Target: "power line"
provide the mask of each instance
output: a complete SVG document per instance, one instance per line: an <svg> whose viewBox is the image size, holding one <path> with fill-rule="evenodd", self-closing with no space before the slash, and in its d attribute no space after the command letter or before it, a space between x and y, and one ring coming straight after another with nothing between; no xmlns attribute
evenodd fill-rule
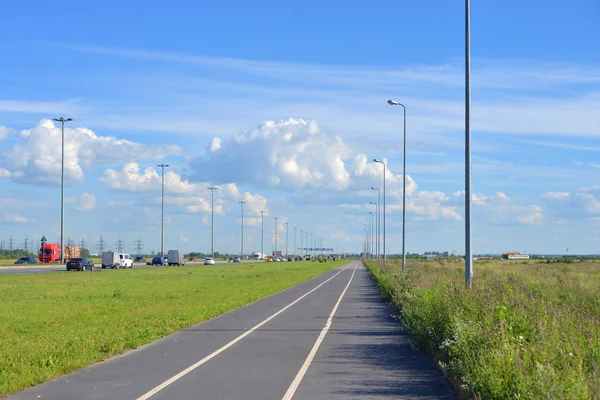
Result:
<svg viewBox="0 0 600 400"><path fill-rule="evenodd" d="M102 254L104 249L105 243L105 242L102 235L100 235L100 239L97 242L97 247L100 255Z"/></svg>
<svg viewBox="0 0 600 400"><path fill-rule="evenodd" d="M135 242L134 242L136 246L137 255L140 257L143 246L143 242L141 241L139 237L138 238Z"/></svg>
<svg viewBox="0 0 600 400"><path fill-rule="evenodd" d="M120 254L121 251L122 253L124 242L119 236L119 238L116 242L117 250Z"/></svg>
<svg viewBox="0 0 600 400"><path fill-rule="evenodd" d="M12 251L13 250L13 246L14 242L12 235L11 234L9 241L9 246L8 250Z"/></svg>

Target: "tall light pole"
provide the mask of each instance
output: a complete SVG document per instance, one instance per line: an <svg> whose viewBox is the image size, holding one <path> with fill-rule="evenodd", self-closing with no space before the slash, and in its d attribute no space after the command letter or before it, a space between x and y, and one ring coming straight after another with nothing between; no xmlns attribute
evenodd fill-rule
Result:
<svg viewBox="0 0 600 400"><path fill-rule="evenodd" d="M286 229L286 247L285 256L287 260L288 254L288 228L289 222L287 222L285 223Z"/></svg>
<svg viewBox="0 0 600 400"><path fill-rule="evenodd" d="M278 221L279 217L276 217L274 218L275 222L275 231L274 246L274 250L276 253L277 249L277 245L278 227Z"/></svg>
<svg viewBox="0 0 600 400"><path fill-rule="evenodd" d="M161 257L164 257L164 168L169 167L169 165L163 163L156 166L162 168L161 177L161 230Z"/></svg>
<svg viewBox="0 0 600 400"><path fill-rule="evenodd" d="M295 252L297 251L296 244L296 226L293 227L294 231L294 245L293 249L294 249L293 253L294 257L296 255Z"/></svg>
<svg viewBox="0 0 600 400"><path fill-rule="evenodd" d="M404 124L403 147L403 194L402 209L403 207L402 216L403 220L402 225L402 272L405 272L405 268L406 258L405 247L406 217L406 107L402 104L396 101L392 100L388 100L388 104L395 106L402 106L404 113Z"/></svg>
<svg viewBox="0 0 600 400"><path fill-rule="evenodd" d="M64 123L67 122L72 121L72 118L67 118L62 117L53 119L54 121L61 122L61 223L60 246L61 246L60 255L61 262L64 262L64 206L64 152L65 154L64 147Z"/></svg>
<svg viewBox="0 0 600 400"><path fill-rule="evenodd" d="M470 104L471 100L470 81L470 0L466 0L465 3L465 286L470 289L472 285L473 272L471 240L471 140L470 117Z"/></svg>
<svg viewBox="0 0 600 400"><path fill-rule="evenodd" d="M371 258L373 258L373 245L374 237L373 232L374 234L373 225L373 213L371 212L368 213L371 215Z"/></svg>
<svg viewBox="0 0 600 400"><path fill-rule="evenodd" d="M211 192L211 256L214 260L214 192L217 188L218 187L211 186L207 188L212 191Z"/></svg>
<svg viewBox="0 0 600 400"><path fill-rule="evenodd" d="M261 256L264 260L264 213L267 211L262 210L260 211L261 215L261 252L262 256Z"/></svg>
<svg viewBox="0 0 600 400"><path fill-rule="evenodd" d="M242 204L241 205L241 251L240 260L243 260L244 250L244 240L243 229L244 213L243 215L244 204L248 202L246 201L239 201L238 203Z"/></svg>
<svg viewBox="0 0 600 400"><path fill-rule="evenodd" d="M71 118L67 118L61 117L59 118L54 118L53 121L61 122L61 209L60 248L60 255L61 263L64 262L64 247L63 243L64 239L64 158L65 160L64 153L65 153L64 146L64 126L65 122L69 122L74 120Z"/></svg>
<svg viewBox="0 0 600 400"><path fill-rule="evenodd" d="M308 237L309 233L308 232L304 233L306 234L306 239L305 243L306 241L305 248L305 257L308 253Z"/></svg>
<svg viewBox="0 0 600 400"><path fill-rule="evenodd" d="M387 257L386 252L386 180L385 176L386 166L385 162L382 160L374 159L373 161L377 163L381 163L383 166L383 261L385 265Z"/></svg>
<svg viewBox="0 0 600 400"><path fill-rule="evenodd" d="M302 256L303 242L303 229L301 229L300 232L300 241L301 239L300 248L299 255Z"/></svg>
<svg viewBox="0 0 600 400"><path fill-rule="evenodd" d="M376 206L376 237L375 241L376 251L375 250L377 261L379 261L380 255L380 243L379 245L380 240L379 235L380 237L380 209L379 198L377 203L373 202L369 203L372 204ZM373 190L376 188L372 188Z"/></svg>

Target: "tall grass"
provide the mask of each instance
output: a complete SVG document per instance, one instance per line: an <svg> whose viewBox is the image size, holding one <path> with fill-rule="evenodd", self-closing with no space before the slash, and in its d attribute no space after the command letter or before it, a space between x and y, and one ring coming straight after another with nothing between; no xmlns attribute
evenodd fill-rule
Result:
<svg viewBox="0 0 600 400"><path fill-rule="evenodd" d="M106 272L80 272L31 275L0 275L0 396L43 382L92 363L140 346L193 324L221 314L287 288L343 264L343 262L313 263L285 263L231 264L222 266L132 269Z"/></svg>
<svg viewBox="0 0 600 400"><path fill-rule="evenodd" d="M600 262L584 262L565 265L512 262L484 262L475 264L474 288L470 290L464 289L464 264L435 262L415 262L408 264L404 276L395 263L385 266L373 264L368 265L383 295L398 308L406 328L413 334L415 345L430 351L451 380L460 387L465 397L483 399L600 399L600 295Z"/></svg>

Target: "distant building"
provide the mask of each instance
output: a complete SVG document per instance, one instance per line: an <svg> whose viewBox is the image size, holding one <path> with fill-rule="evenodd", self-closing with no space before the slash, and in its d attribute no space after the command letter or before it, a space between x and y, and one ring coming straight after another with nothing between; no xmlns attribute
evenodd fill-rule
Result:
<svg viewBox="0 0 600 400"><path fill-rule="evenodd" d="M506 252L502 254L502 259L509 260L527 260L530 258L529 254L521 254L518 252Z"/></svg>

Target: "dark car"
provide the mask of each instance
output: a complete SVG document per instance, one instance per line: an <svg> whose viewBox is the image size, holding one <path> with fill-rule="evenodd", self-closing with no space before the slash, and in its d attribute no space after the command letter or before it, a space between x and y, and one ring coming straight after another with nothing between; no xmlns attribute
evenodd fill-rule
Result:
<svg viewBox="0 0 600 400"><path fill-rule="evenodd" d="M136 262L145 262L146 260L147 259L143 256L138 256L133 260Z"/></svg>
<svg viewBox="0 0 600 400"><path fill-rule="evenodd" d="M167 263L165 258L163 257L157 256L153 258L152 261L151 265L163 265L163 267Z"/></svg>
<svg viewBox="0 0 600 400"><path fill-rule="evenodd" d="M35 264L38 262L35 258L31 257L22 257L18 259L14 264Z"/></svg>
<svg viewBox="0 0 600 400"><path fill-rule="evenodd" d="M240 257L234 257L233 260L234 263L241 263L241 261Z"/></svg>
<svg viewBox="0 0 600 400"><path fill-rule="evenodd" d="M288 261L293 261L293 257L292 256L288 256L287 261L290 262Z"/></svg>
<svg viewBox="0 0 600 400"><path fill-rule="evenodd" d="M90 270L88 271L93 271L94 269L94 265L89 259L85 258L73 258L68 261L66 265L67 271L74 270L81 271Z"/></svg>

